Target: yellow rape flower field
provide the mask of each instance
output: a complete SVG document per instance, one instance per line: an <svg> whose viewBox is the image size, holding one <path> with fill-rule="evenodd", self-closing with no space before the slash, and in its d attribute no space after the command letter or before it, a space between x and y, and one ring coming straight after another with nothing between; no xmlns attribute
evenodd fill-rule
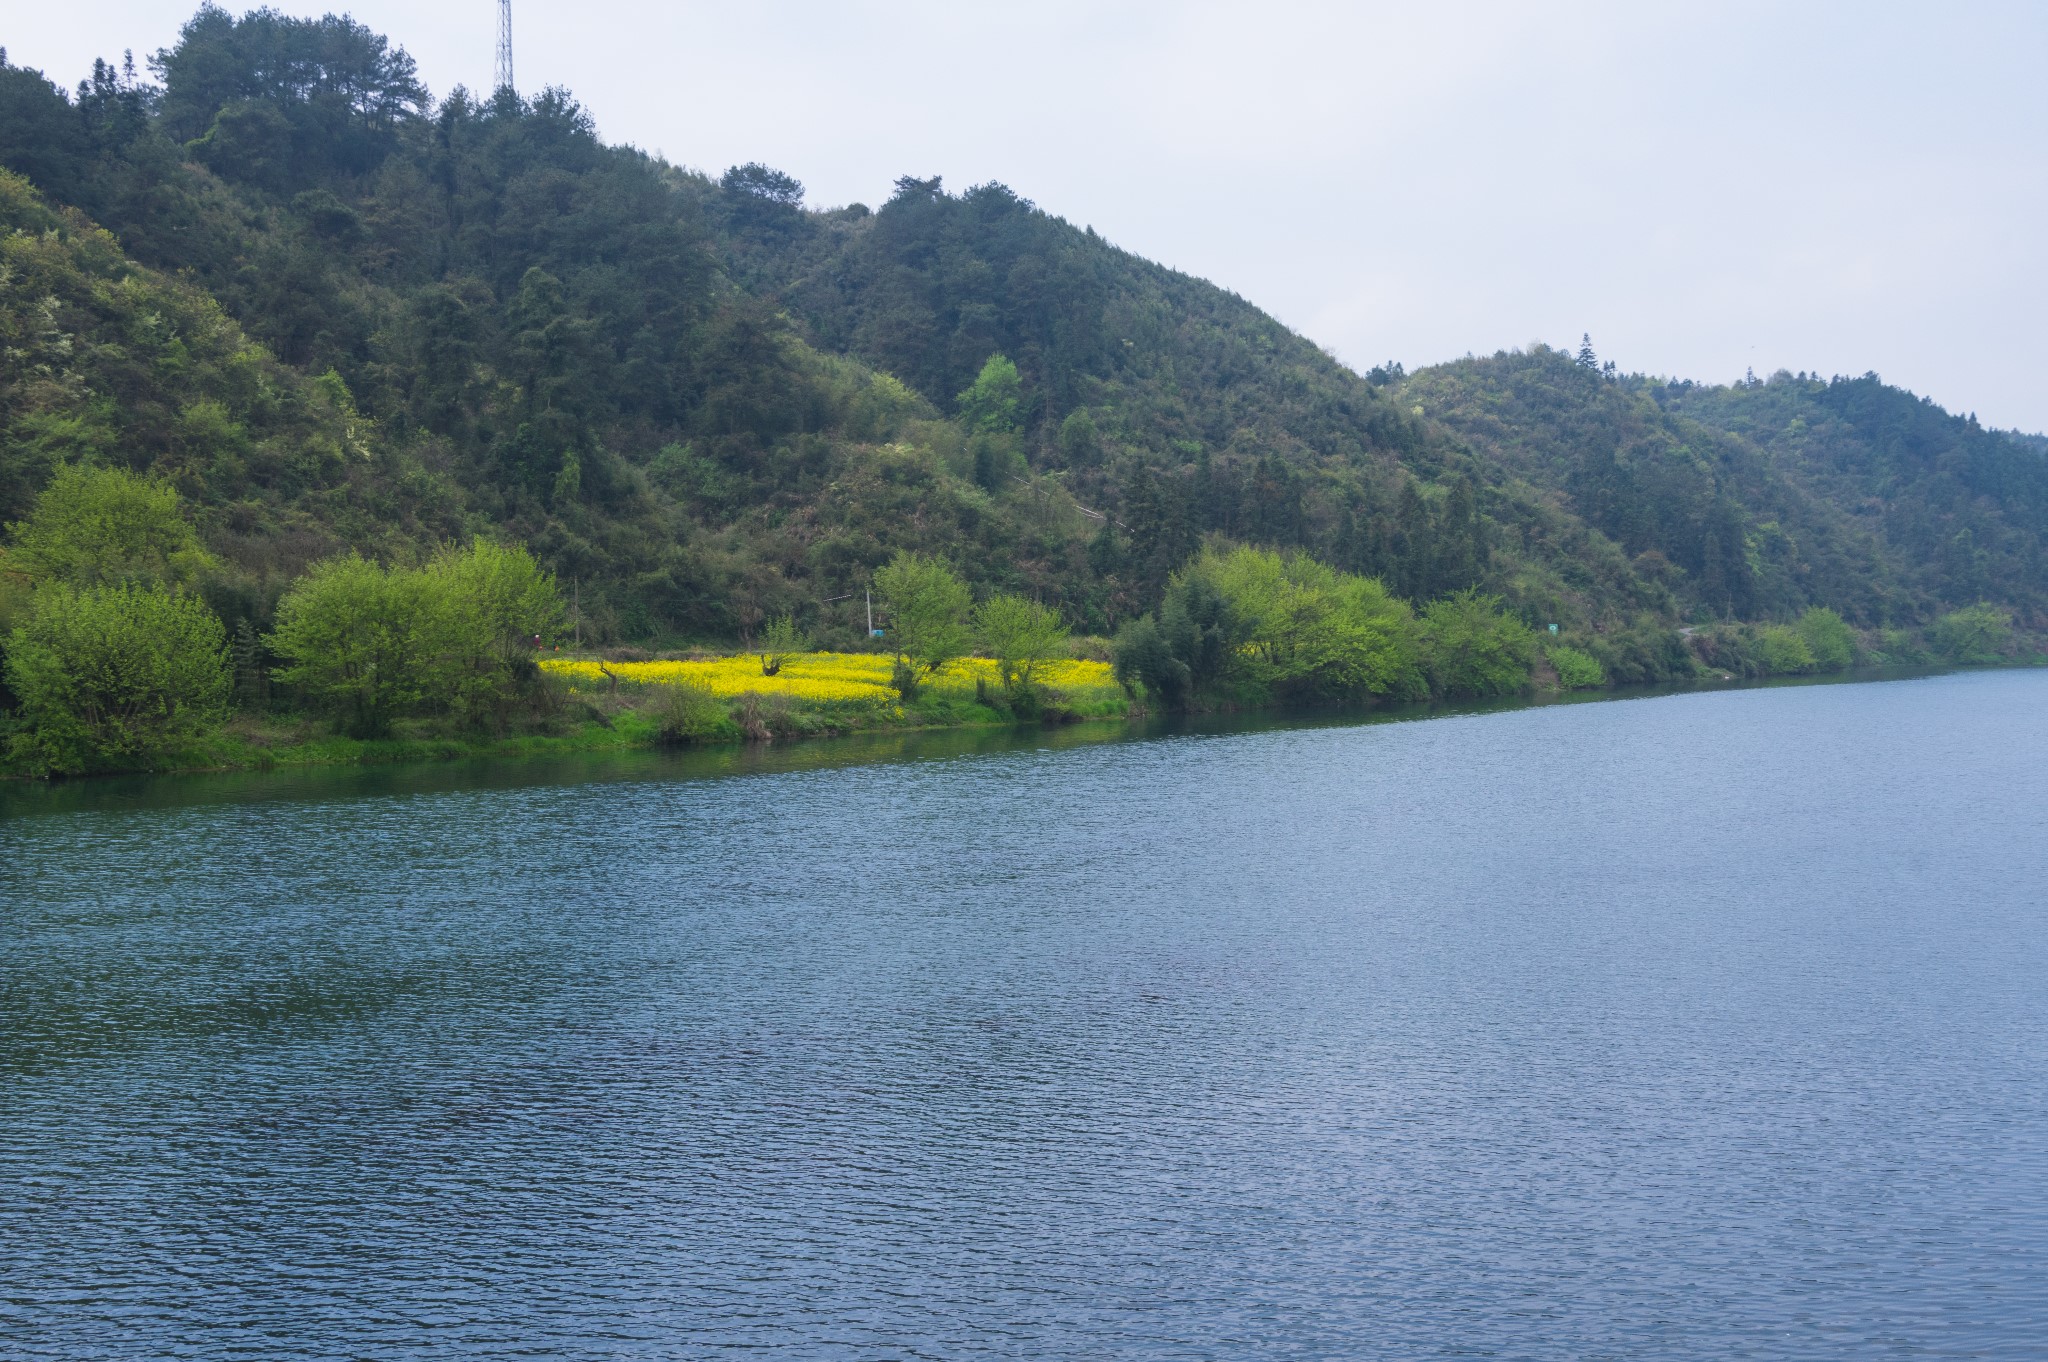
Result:
<svg viewBox="0 0 2048 1362"><path fill-rule="evenodd" d="M624 685L648 686L695 682L722 699L752 691L765 696L780 694L815 704L893 704L897 698L891 683L891 654L806 653L789 655L776 676L764 676L756 653L702 660L670 660L602 663ZM1033 678L1082 706L1115 700L1122 694L1107 663L1079 659L1039 663ZM998 680L994 660L964 657L923 682L923 690L972 698L978 678L993 686ZM542 659L539 666L579 687L601 688L610 684L596 659Z"/></svg>

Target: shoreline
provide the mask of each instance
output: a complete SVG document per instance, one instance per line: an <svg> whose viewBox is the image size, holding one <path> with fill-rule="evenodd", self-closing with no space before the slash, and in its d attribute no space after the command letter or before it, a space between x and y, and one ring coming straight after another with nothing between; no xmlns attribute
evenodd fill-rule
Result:
<svg viewBox="0 0 2048 1362"><path fill-rule="evenodd" d="M1064 734L1066 743L1246 729L1337 726L1469 716L1567 704L1597 703L1719 691L1910 680L1961 672L2034 669L2038 664L2017 663L1999 667L1915 666L1868 667L1821 675L1760 678L1709 677L1644 686L1537 692L1485 700L1453 700L1308 708L1272 707L1187 714L1065 714L1059 720L947 717L936 722L871 724L763 738L735 735L685 743L665 742L650 724L586 719L569 733L512 735L486 739L438 736L353 739L325 734L269 747L232 731L190 751L191 760L154 770L46 777L9 773L0 776L0 789L93 788L116 782L318 772L524 766L584 758L697 758L700 765L740 767L770 752L793 755L792 766L806 765L802 755L815 752L822 764L859 764L893 759L905 748L951 737L967 740L950 746L1005 746ZM862 746L890 749L861 754Z"/></svg>

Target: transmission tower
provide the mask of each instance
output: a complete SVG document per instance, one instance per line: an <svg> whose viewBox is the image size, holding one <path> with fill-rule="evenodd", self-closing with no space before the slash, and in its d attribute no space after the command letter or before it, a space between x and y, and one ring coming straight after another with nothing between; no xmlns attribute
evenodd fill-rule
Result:
<svg viewBox="0 0 2048 1362"><path fill-rule="evenodd" d="M496 88L502 90L516 90L514 79L511 0L498 0L499 12L499 23L496 53Z"/></svg>

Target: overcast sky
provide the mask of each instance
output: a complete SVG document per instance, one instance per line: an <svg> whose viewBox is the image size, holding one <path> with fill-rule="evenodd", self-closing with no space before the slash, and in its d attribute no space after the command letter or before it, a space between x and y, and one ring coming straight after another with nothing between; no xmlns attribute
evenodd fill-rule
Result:
<svg viewBox="0 0 2048 1362"><path fill-rule="evenodd" d="M1724 382L1753 369L1880 374L1993 425L2048 429L2048 264L2048 4L1565 5L748 3L514 0L518 85L566 85L591 109L601 133L709 171L759 159L799 177L813 206L885 200L897 175L942 176L952 190L992 179L1122 246L1237 291L1360 369L1390 357L1412 366L1539 341L1575 346L1582 331L1623 368ZM161 0L6 0L0 35L12 59L72 85L95 57L170 43L191 6ZM435 94L491 85L495 0L362 0L348 9L410 50ZM328 6L277 0L278 9L311 15Z"/></svg>

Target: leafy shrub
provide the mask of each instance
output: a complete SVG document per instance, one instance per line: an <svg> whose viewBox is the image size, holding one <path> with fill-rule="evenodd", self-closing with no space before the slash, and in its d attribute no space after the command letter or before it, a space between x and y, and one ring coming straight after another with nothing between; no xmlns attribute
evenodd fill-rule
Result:
<svg viewBox="0 0 2048 1362"><path fill-rule="evenodd" d="M25 621L11 632L6 653L6 678L28 728L15 739L19 753L34 766L54 773L147 768L171 746L207 732L224 717L231 683L224 627L198 598L160 586L74 587L57 582L37 590Z"/></svg>
<svg viewBox="0 0 2048 1362"><path fill-rule="evenodd" d="M1630 628L1587 640L1587 650L1600 663L1612 683L1619 685L1644 685L1693 676L1697 670L1693 653L1682 636L1649 620L1642 620ZM1696 633L1694 643L1705 648L1708 640Z"/></svg>
<svg viewBox="0 0 2048 1362"><path fill-rule="evenodd" d="M1498 597L1483 596L1469 589L1430 603L1422 617L1423 662L1436 694L1457 697L1490 697L1513 693L1527 687L1536 650L1535 633L1520 620L1502 611Z"/></svg>
<svg viewBox="0 0 2048 1362"><path fill-rule="evenodd" d="M1127 623L1118 633L1112 645L1112 673L1128 693L1144 695L1167 709L1185 709L1189 699L1191 677L1188 664L1177 655L1152 615L1147 614Z"/></svg>
<svg viewBox="0 0 2048 1362"><path fill-rule="evenodd" d="M1588 653L1564 644L1550 644L1546 650L1548 658L1558 675L1560 688L1566 690L1598 688L1606 684L1606 673L1599 660Z"/></svg>
<svg viewBox="0 0 2048 1362"><path fill-rule="evenodd" d="M2010 637L2010 613L1987 603L1980 603L1943 615L1930 630L1930 641L1935 651L1946 660L1962 664L1988 664L2003 660Z"/></svg>
<svg viewBox="0 0 2048 1362"><path fill-rule="evenodd" d="M558 623L561 611L555 584L524 549L502 547L479 540L466 549L446 549L423 568L384 567L351 554L316 564L282 599L270 647L288 664L276 674L355 737L380 737L398 717L424 710L448 711L470 725L504 720L507 708L522 691L539 692L531 654L533 636Z"/></svg>
<svg viewBox="0 0 2048 1362"><path fill-rule="evenodd" d="M1924 642L1911 631L1896 627L1881 629L1876 636L1873 661L1884 664L1895 665L1924 663L1933 660Z"/></svg>
<svg viewBox="0 0 2048 1362"><path fill-rule="evenodd" d="M563 615L555 581L524 548L499 545L480 538L465 549L445 548L425 568L424 595L433 614L431 646L439 655L430 659L429 700L446 703L466 724L504 726L509 708L521 696L537 693L539 677L533 659L533 639L559 628Z"/></svg>
<svg viewBox="0 0 2048 1362"><path fill-rule="evenodd" d="M1224 598L1245 642L1225 653L1224 670L1237 672L1263 690L1285 697L1336 699L1364 693L1412 698L1424 692L1412 611L1377 580L1337 571L1306 555L1237 548L1225 554L1209 549L1182 576L1189 581L1205 577Z"/></svg>
<svg viewBox="0 0 2048 1362"><path fill-rule="evenodd" d="M1858 649L1855 633L1834 610L1816 606L1805 611L1794 626L1813 656L1815 669L1824 672L1841 671L1853 665Z"/></svg>
<svg viewBox="0 0 2048 1362"><path fill-rule="evenodd" d="M387 733L393 720L420 704L433 678L436 605L427 576L417 571L390 570L352 553L316 564L280 601L271 647L287 664L276 673L277 679L295 687L313 706L330 714L342 731L357 737L377 737Z"/></svg>
<svg viewBox="0 0 2048 1362"><path fill-rule="evenodd" d="M681 745L735 736L740 730L726 705L704 684L693 682L680 682L661 685L653 710L658 740L665 745Z"/></svg>
<svg viewBox="0 0 2048 1362"><path fill-rule="evenodd" d="M1793 627L1779 624L1766 624L1758 627L1754 632L1753 655L1759 672L1764 675L1794 675L1815 671L1817 666L1815 656L1801 632Z"/></svg>

